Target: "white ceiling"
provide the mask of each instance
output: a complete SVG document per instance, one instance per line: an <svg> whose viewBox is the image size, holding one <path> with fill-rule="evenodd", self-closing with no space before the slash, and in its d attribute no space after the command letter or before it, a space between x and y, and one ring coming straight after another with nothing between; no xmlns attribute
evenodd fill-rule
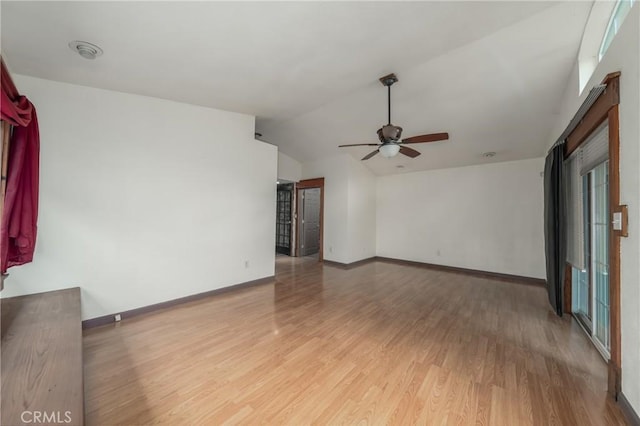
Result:
<svg viewBox="0 0 640 426"><path fill-rule="evenodd" d="M393 123L404 127L404 137L448 130L451 141L413 146L424 154L412 160L402 155L390 160L377 156L366 163L377 175L542 156L554 118L554 113L571 71L592 2L297 2L1 2L2 50L13 72L66 82L157 97L256 115L257 130L289 156L305 161L345 152L359 159L370 151L365 148L338 149L337 144L376 141L375 131L386 122L386 92L376 78L394 71L401 81L393 87ZM71 40L85 40L102 46L105 55L92 62L85 60L66 47ZM484 151L498 152L491 161L480 156Z"/></svg>

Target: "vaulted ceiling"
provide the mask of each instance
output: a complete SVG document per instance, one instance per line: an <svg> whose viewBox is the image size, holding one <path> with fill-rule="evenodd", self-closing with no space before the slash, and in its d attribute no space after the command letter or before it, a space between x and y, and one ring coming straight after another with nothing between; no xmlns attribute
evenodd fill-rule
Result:
<svg viewBox="0 0 640 426"><path fill-rule="evenodd" d="M371 150L364 148L337 149L338 144L376 142L375 131L386 122L386 91L376 79L392 71L401 79L393 88L393 123L403 127L405 136L448 130L451 140L414 146L423 154L415 159L399 156L389 160L378 156L365 163L378 175L541 156L550 136L549 130L577 54L583 30L592 2L238 2L1 2L2 50L13 72L65 82L151 96L255 115L262 137L301 162L345 152L359 159ZM85 60L66 47L70 40L85 40L103 47L105 54L94 61ZM491 160L480 155L488 150L497 153Z"/></svg>

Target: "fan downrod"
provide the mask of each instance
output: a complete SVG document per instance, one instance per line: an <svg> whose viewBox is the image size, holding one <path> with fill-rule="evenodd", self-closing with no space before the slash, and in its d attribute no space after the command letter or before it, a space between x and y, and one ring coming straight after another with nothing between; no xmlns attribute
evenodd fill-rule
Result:
<svg viewBox="0 0 640 426"><path fill-rule="evenodd" d="M388 121L387 126L392 126L391 123L391 86L398 81L397 76L393 73L385 76L379 79L382 84L388 89ZM383 142L385 141L381 139Z"/></svg>

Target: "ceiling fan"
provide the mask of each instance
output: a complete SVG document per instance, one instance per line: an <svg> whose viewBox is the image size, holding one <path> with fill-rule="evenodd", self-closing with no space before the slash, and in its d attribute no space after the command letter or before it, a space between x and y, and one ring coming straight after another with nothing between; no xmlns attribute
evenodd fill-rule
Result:
<svg viewBox="0 0 640 426"><path fill-rule="evenodd" d="M446 140L449 138L448 133L436 133L416 136L400 140L402 132L402 127L391 125L391 86L399 80L393 73L379 79L382 84L388 88L388 124L380 128L377 132L380 144L374 143L339 145L339 147L364 146L377 146L376 150L362 158L362 160L367 160L379 153L383 156L389 158L401 153L412 158L418 157L421 153L405 145L411 144L431 142Z"/></svg>

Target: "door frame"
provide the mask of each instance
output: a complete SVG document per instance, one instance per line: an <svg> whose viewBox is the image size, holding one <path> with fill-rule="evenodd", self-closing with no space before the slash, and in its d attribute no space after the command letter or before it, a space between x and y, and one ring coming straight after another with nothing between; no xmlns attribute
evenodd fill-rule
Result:
<svg viewBox="0 0 640 426"><path fill-rule="evenodd" d="M620 206L619 127L619 100L620 72L615 72L607 75L602 83L607 87L585 114L582 120L567 138L564 147L564 159L568 157L587 140L590 135L606 120L608 119L609 133L609 258L610 338L610 358L608 366L608 392L616 400L621 391L621 319L620 296L620 237L625 236L626 231L613 230L612 221L614 212L624 212L626 206ZM565 284L564 291L565 308L570 307L566 312L571 312L571 287ZM571 282L571 267L566 267L569 277L564 283Z"/></svg>
<svg viewBox="0 0 640 426"><path fill-rule="evenodd" d="M324 217L324 185L325 187L324 177L318 177L320 178L307 179L299 181L295 186L296 196L296 225L298 217L297 200L299 200L300 195L299 191L301 190L315 188L320 188L320 216L319 223L320 227L319 232L319 248L318 261L323 263ZM296 256L299 252L299 232L296 232Z"/></svg>

